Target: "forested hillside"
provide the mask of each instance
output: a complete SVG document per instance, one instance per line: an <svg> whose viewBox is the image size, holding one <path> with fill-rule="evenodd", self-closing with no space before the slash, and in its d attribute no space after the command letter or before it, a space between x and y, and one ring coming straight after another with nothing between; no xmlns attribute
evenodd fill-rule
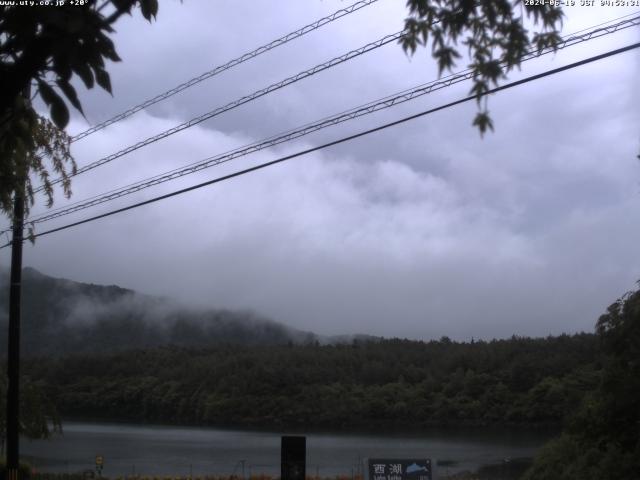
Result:
<svg viewBox="0 0 640 480"><path fill-rule="evenodd" d="M242 348L237 346L224 346L200 350L171 347L141 350L110 355L81 355L54 359L30 360L23 369L33 380L43 381L63 416L206 425L337 427L367 427L373 424L416 428L436 424L560 424L565 414L577 406L585 393L598 383L601 366L596 336L588 334L540 339L515 338L488 342L457 343L446 339L426 343L403 340L321 346L317 344Z"/></svg>
<svg viewBox="0 0 640 480"><path fill-rule="evenodd" d="M51 277L26 267L23 274L22 324L22 355L58 355L71 353L110 352L172 344L181 346L202 347L226 343L249 345L312 341L318 338L311 333L296 330L249 312L188 308L168 299L149 296L116 286L106 286L82 283ZM6 272L0 272L0 353L6 351L8 289Z"/></svg>
<svg viewBox="0 0 640 480"><path fill-rule="evenodd" d="M571 411L567 417L562 435L545 446L524 478L528 480L637 480L640 476L640 290L626 294L608 308L606 313L600 317L596 325L596 333L600 342L602 367L598 384L586 396L577 409Z"/></svg>

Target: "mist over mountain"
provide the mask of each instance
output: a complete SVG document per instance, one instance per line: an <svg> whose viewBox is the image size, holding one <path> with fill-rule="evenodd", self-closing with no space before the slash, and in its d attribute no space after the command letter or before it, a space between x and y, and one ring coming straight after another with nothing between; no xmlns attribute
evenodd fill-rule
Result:
<svg viewBox="0 0 640 480"><path fill-rule="evenodd" d="M169 299L145 295L113 285L103 286L50 277L32 268L24 268L23 275L21 342L23 355L58 355L72 353L110 352L166 345L201 347L222 344L259 345L318 342L322 343L351 341L352 337L328 338L294 329L249 311L237 311L191 308ZM0 352L6 352L8 311L8 273L5 269L0 276Z"/></svg>

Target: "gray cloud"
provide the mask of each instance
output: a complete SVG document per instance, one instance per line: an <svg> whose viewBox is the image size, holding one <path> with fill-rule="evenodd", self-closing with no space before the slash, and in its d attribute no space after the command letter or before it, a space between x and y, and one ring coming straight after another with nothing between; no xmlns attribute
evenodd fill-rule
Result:
<svg viewBox="0 0 640 480"><path fill-rule="evenodd" d="M148 293L176 297L188 303L226 308L249 308L296 327L324 334L363 333L430 338L446 335L456 338L533 335L590 330L600 312L640 278L638 272L640 236L638 182L638 95L632 87L640 65L635 52L499 94L489 100L497 131L481 139L470 124L476 108L473 104L457 107L308 157L121 215L42 238L25 252L25 262L53 275L97 283L116 284ZM435 70L422 51L410 60L394 45L291 87L121 159L74 181L74 200L168 170L435 78ZM125 62L113 66L114 100L96 91L84 96L89 119L94 122L344 5L339 2L288 3L275 13L270 2L235 4L162 4L158 24L149 26L135 17L120 24L116 40ZM74 145L74 152L81 165L276 80L400 28L404 8L383 0L377 5L226 74ZM186 186L465 96L469 86L462 85L360 121L334 128L282 147L203 172L97 208L96 213ZM529 63L514 79L627 43L638 35L630 32ZM567 21L570 32L604 20L581 10ZM82 213L50 225L85 217ZM78 118L71 129L83 129ZM8 264L6 249L0 261Z"/></svg>

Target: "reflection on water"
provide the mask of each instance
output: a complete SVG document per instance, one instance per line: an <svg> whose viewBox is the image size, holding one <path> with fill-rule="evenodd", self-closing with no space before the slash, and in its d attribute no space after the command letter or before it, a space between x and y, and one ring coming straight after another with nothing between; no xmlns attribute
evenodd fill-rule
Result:
<svg viewBox="0 0 640 480"><path fill-rule="evenodd" d="M259 474L280 475L280 435L290 432L263 432L201 428L65 422L63 436L47 441L22 441L21 452L38 470L71 473L94 468L95 455L104 456L103 476L136 474L147 475L246 475ZM404 457L431 458L436 466L436 477L467 470L474 471L483 466L494 464L503 471L509 460L532 457L536 451L549 437L549 433L517 429L435 429L419 434L349 433L313 433L307 435L307 471L309 475L329 476L357 474L367 457L400 458Z"/></svg>

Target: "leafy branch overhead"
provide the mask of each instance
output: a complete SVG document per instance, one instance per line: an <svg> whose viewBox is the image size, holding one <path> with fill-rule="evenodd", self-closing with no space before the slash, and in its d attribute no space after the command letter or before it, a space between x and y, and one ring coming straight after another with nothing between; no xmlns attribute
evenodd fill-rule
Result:
<svg viewBox="0 0 640 480"><path fill-rule="evenodd" d="M30 162L24 155L44 155L53 150L60 152L62 133L53 136L49 145L37 133L46 131L52 134L53 128L64 129L70 120L69 104L82 113L82 106L72 80L77 76L88 90L97 85L111 94L111 82L106 66L107 61L121 61L109 36L114 32L113 25L121 17L139 7L142 14L149 21L155 18L158 8L158 0L104 0L87 3L85 7L67 5L52 7L40 7L0 6L0 128L0 208L9 214L11 198L14 192L23 192L23 184L30 171L34 171L42 177L50 203L52 199L51 186L47 181L47 170L42 164L42 158ZM53 123L43 123L24 97L34 88L48 108ZM66 153L53 158L53 170L65 176L64 163L70 161L67 138ZM68 182L63 184L65 193L69 193Z"/></svg>
<svg viewBox="0 0 640 480"><path fill-rule="evenodd" d="M78 110L83 111L77 95L70 81L75 73L82 81L87 89L91 89L96 83L111 94L110 78L105 66L105 60L121 61L109 36L113 31L113 25L122 15L130 13L135 6L139 5L143 16L149 20L155 17L158 7L158 0L110 0L101 5L96 1L91 7L79 8L74 6L51 8L35 8L1 7L0 12L0 34L4 40L0 45L0 67L2 71L0 82L4 97L0 104L3 114L10 102L28 86L32 80L36 82L39 93L50 109L52 119L58 127L64 128L68 122L69 113L61 94ZM104 16L105 7L111 7L112 13ZM47 80L55 81L56 89L48 85Z"/></svg>
<svg viewBox="0 0 640 480"><path fill-rule="evenodd" d="M404 51L413 55L419 47L431 46L431 54L437 62L440 76L445 71L451 72L465 53L469 60L469 67L473 72L473 85L470 92L477 97L479 110L473 123L483 135L488 129L494 130L486 105L481 104L482 96L506 77L507 73L520 65L521 59L526 53L555 47L561 39L559 33L562 23L563 13L561 8L553 5L524 5L522 0L517 0L513 3L508 0L407 0L409 15L405 21L406 33L400 41ZM530 33L523 24L523 17L532 18L534 24L540 30Z"/></svg>
<svg viewBox="0 0 640 480"><path fill-rule="evenodd" d="M9 121L2 125L3 134L0 140L0 151L11 152L12 157L4 157L0 163L0 210L8 213L12 212L13 192L17 189L23 192L26 199L25 208L27 212L34 201L33 177L43 185L48 207L53 204L53 190L50 180L50 173L57 173L62 179L61 185L64 193L68 198L71 193L69 176L75 174L76 165L69 151L70 140L65 131L57 127L53 122L38 115L23 96L17 96L12 113L17 121Z"/></svg>

